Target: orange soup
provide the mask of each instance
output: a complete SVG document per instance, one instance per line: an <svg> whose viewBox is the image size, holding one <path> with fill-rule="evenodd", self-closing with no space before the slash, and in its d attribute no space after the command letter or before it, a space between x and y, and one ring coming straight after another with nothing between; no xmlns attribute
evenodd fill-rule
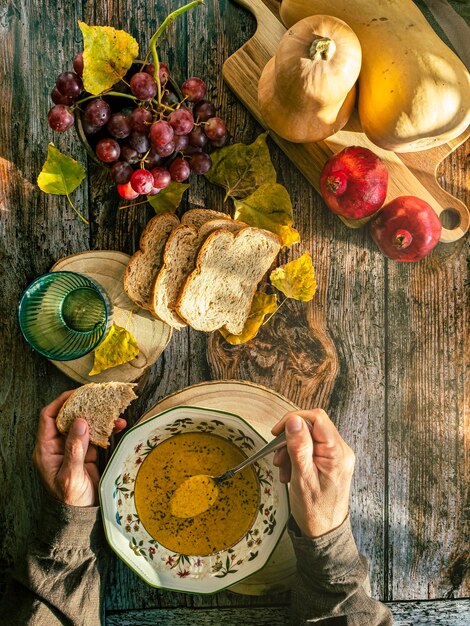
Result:
<svg viewBox="0 0 470 626"><path fill-rule="evenodd" d="M188 555L206 556L234 545L249 529L256 515L259 501L259 487L256 475L250 466L230 479L218 485L218 497L210 509L194 517L184 518L173 516L170 511L170 501L175 490L189 477L202 474L216 477L237 465L246 458L243 452L232 443L216 435L205 433L183 433L170 438L155 447L148 455L138 472L135 485L135 501L138 515L147 532L161 545L172 551Z"/></svg>

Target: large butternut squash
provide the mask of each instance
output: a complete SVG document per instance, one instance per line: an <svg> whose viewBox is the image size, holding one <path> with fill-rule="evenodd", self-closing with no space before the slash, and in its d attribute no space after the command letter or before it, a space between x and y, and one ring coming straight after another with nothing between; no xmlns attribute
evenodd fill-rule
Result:
<svg viewBox="0 0 470 626"><path fill-rule="evenodd" d="M397 152L407 152L423 150L439 145L456 137L466 129L470 122L470 75L462 62L434 32L423 15L411 0L282 0L281 17L287 27L310 15L326 13L344 20L357 33L362 49L362 65L359 81L359 114L364 132L377 146Z"/></svg>

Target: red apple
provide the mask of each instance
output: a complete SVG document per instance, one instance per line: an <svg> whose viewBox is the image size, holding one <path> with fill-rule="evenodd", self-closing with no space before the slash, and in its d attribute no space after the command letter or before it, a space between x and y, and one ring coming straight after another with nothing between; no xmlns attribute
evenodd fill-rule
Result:
<svg viewBox="0 0 470 626"><path fill-rule="evenodd" d="M377 217L373 219L370 225L371 235L379 248L385 256L398 261L407 262L419 261L430 253L440 240L442 225L436 213L428 203L415 196L400 196L382 208Z"/></svg>
<svg viewBox="0 0 470 626"><path fill-rule="evenodd" d="M326 204L333 212L349 219L360 219L374 214L382 205L386 197L388 184L388 172L385 165L378 156L368 149L356 146L351 146L332 156L323 167L320 178L320 187L322 196Z"/></svg>

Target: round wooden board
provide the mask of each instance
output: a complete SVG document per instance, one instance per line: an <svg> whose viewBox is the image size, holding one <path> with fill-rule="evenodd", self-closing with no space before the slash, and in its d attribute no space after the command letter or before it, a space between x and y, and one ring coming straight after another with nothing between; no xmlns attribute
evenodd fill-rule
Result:
<svg viewBox="0 0 470 626"><path fill-rule="evenodd" d="M291 402L277 393L265 387L244 381L212 381L191 386L167 396L141 417L139 421L145 420L156 414L175 406L187 405L200 406L232 412L241 416L247 421L268 441L272 439L271 428L285 413L298 408ZM231 587L230 590L240 594L257 595L287 591L292 588L296 567L296 560L289 536L285 531L276 549L264 568L246 580Z"/></svg>
<svg viewBox="0 0 470 626"><path fill-rule="evenodd" d="M122 285L124 272L130 257L124 253L116 251L89 251L65 257L52 266L51 271L65 270L84 274L100 284L107 292L113 304L113 320L117 325L127 328L136 338L140 351L139 355L131 362L112 368L92 377L87 376L93 365L93 352L78 359L70 361L50 361L59 369L72 379L80 383L113 381L118 382L132 382L138 379L160 356L171 339L172 331L170 326L152 317L150 313L139 308L124 293Z"/></svg>

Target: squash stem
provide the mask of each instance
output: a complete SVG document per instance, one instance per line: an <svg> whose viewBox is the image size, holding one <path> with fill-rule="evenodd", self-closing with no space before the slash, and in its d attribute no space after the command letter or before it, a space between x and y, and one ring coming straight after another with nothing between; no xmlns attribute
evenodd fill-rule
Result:
<svg viewBox="0 0 470 626"><path fill-rule="evenodd" d="M318 37L313 40L310 49L310 58L315 61L326 60L331 59L335 52L336 48L334 41L329 38L325 37Z"/></svg>

